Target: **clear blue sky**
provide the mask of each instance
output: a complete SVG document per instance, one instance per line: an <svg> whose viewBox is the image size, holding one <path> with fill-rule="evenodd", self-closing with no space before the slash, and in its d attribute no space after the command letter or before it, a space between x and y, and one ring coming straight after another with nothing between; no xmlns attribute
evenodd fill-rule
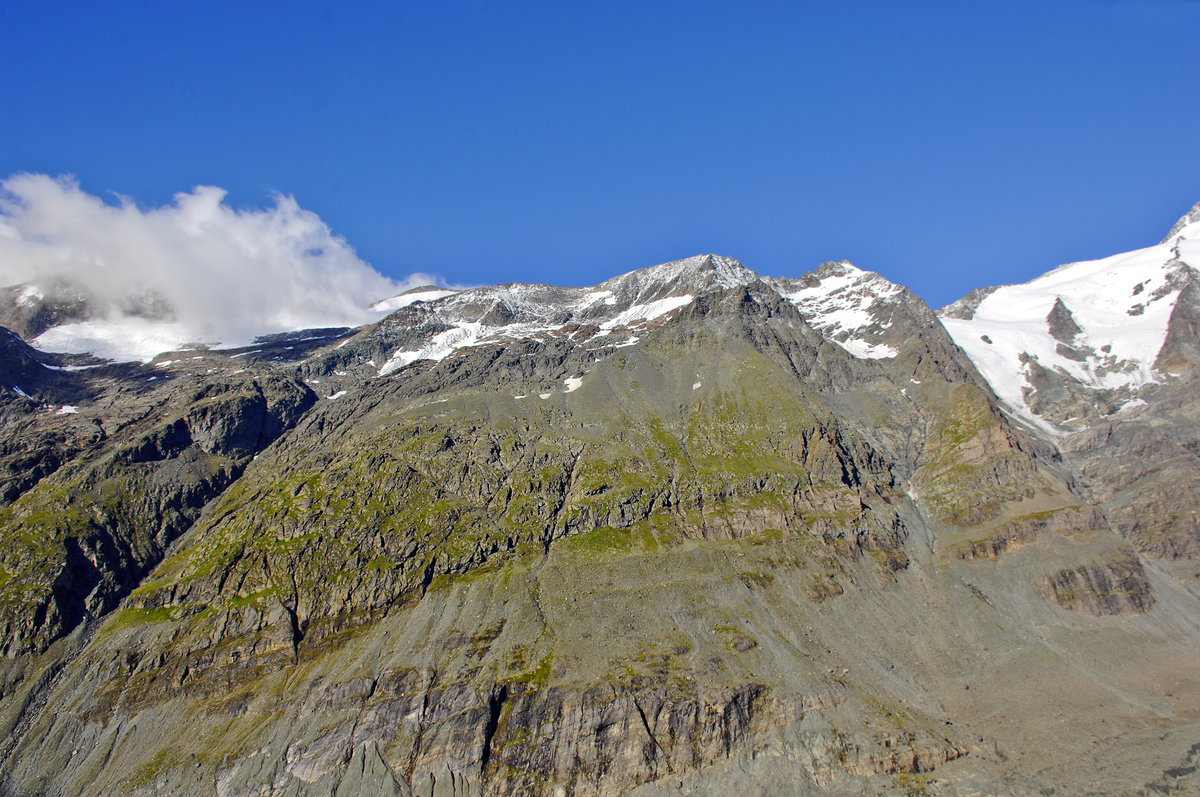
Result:
<svg viewBox="0 0 1200 797"><path fill-rule="evenodd" d="M976 286L1024 280L1065 261L1092 258L1154 243L1200 196L1200 7L1198 0L874 2L423 2L419 3L79 2L0 0L0 178L19 172L70 173L92 194L120 193L150 207L198 184L223 186L234 206L268 206L273 191L294 195L386 275L432 272L456 284L519 280L588 285L627 270L701 252L727 253L763 274L796 276L828 259L847 259L911 287L936 308Z"/></svg>

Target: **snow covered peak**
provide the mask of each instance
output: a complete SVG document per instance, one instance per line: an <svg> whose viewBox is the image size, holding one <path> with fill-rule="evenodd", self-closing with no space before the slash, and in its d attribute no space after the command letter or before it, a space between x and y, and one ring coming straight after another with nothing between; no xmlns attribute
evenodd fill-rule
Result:
<svg viewBox="0 0 1200 797"><path fill-rule="evenodd" d="M797 280L781 279L771 281L782 296L794 304L811 326L858 358L875 359L895 357L899 351L879 339L891 323L882 317L889 301L902 293L904 289L875 273L862 270L845 261L827 263Z"/></svg>
<svg viewBox="0 0 1200 797"><path fill-rule="evenodd" d="M464 348L510 340L567 337L594 348L635 344L641 331L694 300L695 296L712 290L757 282L760 277L734 260L713 255L704 255L633 271L592 287L579 288L517 283L467 290L430 300L419 309L414 307L389 319L390 324L405 327L399 336L404 342L378 370L382 377L418 360L441 360Z"/></svg>
<svg viewBox="0 0 1200 797"><path fill-rule="evenodd" d="M980 303L1002 286L989 286L974 289L958 300L944 306L937 311L937 315L943 319L950 318L968 320L972 318Z"/></svg>
<svg viewBox="0 0 1200 797"><path fill-rule="evenodd" d="M1164 239L1159 243L1167 243L1177 235L1193 224L1200 223L1200 203L1197 203L1175 223ZM1190 231L1190 234L1195 235L1197 231Z"/></svg>
<svg viewBox="0 0 1200 797"><path fill-rule="evenodd" d="M722 287L731 287L750 283L758 280L758 275L733 258L712 254L703 254L640 269L632 271L609 280L605 284L622 282L633 279L648 283L653 282L663 283L681 279L697 279L705 281L711 280Z"/></svg>
<svg viewBox="0 0 1200 797"><path fill-rule="evenodd" d="M431 285L427 285L414 288L397 295L372 304L368 309L374 312L385 313L390 313L400 308L405 307L416 302L428 302L452 295L458 291Z"/></svg>
<svg viewBox="0 0 1200 797"><path fill-rule="evenodd" d="M903 289L877 273L860 269L848 261L826 262L806 277L819 283L824 290L838 292L852 291L862 293L871 293L878 297L894 296Z"/></svg>
<svg viewBox="0 0 1200 797"><path fill-rule="evenodd" d="M1156 366L1181 289L1197 276L1189 263L1200 263L1200 237L1174 234L1168 241L1151 247L1098 260L1067 264L1024 284L999 287L981 296L971 313L950 313L960 302L938 312L945 327L1012 411L1043 426L1038 391L1052 380L1063 380L1107 397L1103 403L1117 408L1135 397L1138 389L1164 379ZM1077 418L1060 418L1058 422L1073 421Z"/></svg>
<svg viewBox="0 0 1200 797"><path fill-rule="evenodd" d="M635 302L655 301L674 295L699 294L714 290L747 285L759 281L759 276L736 260L718 255L706 254L636 270L611 279L599 285L598 289L611 291L616 295Z"/></svg>
<svg viewBox="0 0 1200 797"><path fill-rule="evenodd" d="M381 377L422 359L439 361L465 348L514 340L565 338L591 348L635 345L645 332L700 296L715 291L758 284L774 290L797 307L806 320L820 334L862 360L897 357L910 325L892 325L900 315L912 319L914 305L934 323L927 307L902 287L844 261L827 263L798 279L763 278L732 258L706 254L632 271L591 287L571 288L517 283L467 290L403 309L385 321L391 340L399 342L379 369Z"/></svg>

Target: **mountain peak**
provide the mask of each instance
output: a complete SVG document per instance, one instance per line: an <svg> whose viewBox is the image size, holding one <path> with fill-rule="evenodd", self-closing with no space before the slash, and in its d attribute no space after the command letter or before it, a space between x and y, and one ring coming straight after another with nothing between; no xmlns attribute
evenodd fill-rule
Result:
<svg viewBox="0 0 1200 797"><path fill-rule="evenodd" d="M1178 233L1200 220L1200 204L1183 217L1163 243L1132 252L1062 265L1024 284L979 289L939 311L942 323L1011 410L1029 421L1061 423L1064 429L1075 429L1100 416L1116 413L1168 377L1155 366L1170 329L1176 301L1194 276L1187 262L1196 262L1200 239L1190 240ZM1056 434L1062 431L1043 426Z"/></svg>
<svg viewBox="0 0 1200 797"><path fill-rule="evenodd" d="M863 270L846 261L829 261L798 279L778 279L772 281L779 293L795 305L811 326L858 358L877 359L895 357L899 350L883 342L879 335L891 324L882 320L878 313L886 311L889 300L902 294L904 289L876 273Z"/></svg>
<svg viewBox="0 0 1200 797"><path fill-rule="evenodd" d="M795 280L780 281L788 283L790 291L801 287L811 293L823 295L852 292L870 294L876 297L894 296L901 288L880 274L859 268L848 261L825 261L816 269Z"/></svg>
<svg viewBox="0 0 1200 797"><path fill-rule="evenodd" d="M983 300L1000 288L1006 286L989 286L973 289L963 297L938 309L936 313L939 318L948 318L962 320L971 320L976 310Z"/></svg>
<svg viewBox="0 0 1200 797"><path fill-rule="evenodd" d="M856 278L872 273L859 268L846 260L839 261L828 261L821 263L819 267L811 273L821 279L831 276L851 277Z"/></svg>
<svg viewBox="0 0 1200 797"><path fill-rule="evenodd" d="M1168 233L1160 243L1165 243L1174 237L1185 228L1194 223L1200 222L1200 202L1198 202L1176 222Z"/></svg>
<svg viewBox="0 0 1200 797"><path fill-rule="evenodd" d="M732 258L714 254L707 254L687 259L683 262L695 263L694 267L701 273L710 273L716 276L722 287L732 287L749 284L758 280L759 276L753 271L745 267L737 260Z"/></svg>
<svg viewBox="0 0 1200 797"><path fill-rule="evenodd" d="M612 291L640 302L650 301L681 293L698 294L712 290L751 284L759 280L759 276L735 259L713 254L704 254L640 269L619 276L602 283L598 288Z"/></svg>
<svg viewBox="0 0 1200 797"><path fill-rule="evenodd" d="M389 313L417 302L427 302L452 295L458 291L434 285L423 285L405 291L395 296L381 300L373 304L369 308L372 312Z"/></svg>

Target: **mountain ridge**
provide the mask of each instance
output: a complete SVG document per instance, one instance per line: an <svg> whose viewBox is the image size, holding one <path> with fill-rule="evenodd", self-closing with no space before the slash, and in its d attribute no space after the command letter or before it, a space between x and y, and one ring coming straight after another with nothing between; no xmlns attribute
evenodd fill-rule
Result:
<svg viewBox="0 0 1200 797"><path fill-rule="evenodd" d="M842 261L794 279L761 277L734 260L709 254L629 272L592 287L517 284L445 292L426 286L400 296L381 320L358 328L289 333L237 349L159 353L143 364L43 354L12 335L0 355L0 794L1117 794L1197 785L1189 756L1200 738L1200 403L1193 382L1200 342L1185 226L1170 243L1090 267L1092 284L1065 266L1027 306L1036 336L1016 339L1007 379L1028 379L1029 392L997 391L965 347L1000 288L977 300L968 317L938 316L908 289ZM1115 344L1108 353L1092 307L1062 286L1094 286L1096 275L1150 264L1158 281L1131 287L1116 312L1142 302L1141 319L1163 324L1148 380L1106 387L1094 362L1132 354Z"/></svg>

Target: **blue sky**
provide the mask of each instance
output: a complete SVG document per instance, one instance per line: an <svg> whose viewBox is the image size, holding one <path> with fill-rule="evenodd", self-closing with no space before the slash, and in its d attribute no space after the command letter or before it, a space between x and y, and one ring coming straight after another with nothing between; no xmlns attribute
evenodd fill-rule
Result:
<svg viewBox="0 0 1200 797"><path fill-rule="evenodd" d="M731 255L762 274L796 276L826 260L844 259L908 285L936 308L983 284L1024 281L1062 262L1098 257L1155 243L1200 196L1200 105L1197 86L1200 3L1194 0L1039 2L618 2L238 3L0 2L0 178L22 172L75 175L84 192L153 208L198 185L223 186L233 207L265 207L279 191L318 215L378 270L397 279L420 270L452 283L536 282L591 284L634 268L709 251Z"/></svg>

